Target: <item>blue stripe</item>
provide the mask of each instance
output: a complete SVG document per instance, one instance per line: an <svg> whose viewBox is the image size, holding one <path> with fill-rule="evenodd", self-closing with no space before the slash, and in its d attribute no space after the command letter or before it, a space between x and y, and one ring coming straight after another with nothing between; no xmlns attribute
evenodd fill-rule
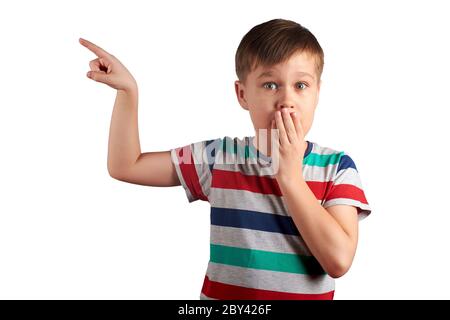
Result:
<svg viewBox="0 0 450 320"><path fill-rule="evenodd" d="M291 217L287 216L283 216L276 214L271 214L255 211L236 209L213 207L211 207L211 225L225 226L257 230L293 235L300 235Z"/></svg>
<svg viewBox="0 0 450 320"><path fill-rule="evenodd" d="M337 172L337 173L342 170L344 170L348 168L353 168L357 171L356 165L355 164L351 157L345 154L341 157L338 167Z"/></svg>
<svg viewBox="0 0 450 320"><path fill-rule="evenodd" d="M307 140L306 139L307 145L307 147L304 154L304 158L306 158L311 152L313 145L313 143Z"/></svg>

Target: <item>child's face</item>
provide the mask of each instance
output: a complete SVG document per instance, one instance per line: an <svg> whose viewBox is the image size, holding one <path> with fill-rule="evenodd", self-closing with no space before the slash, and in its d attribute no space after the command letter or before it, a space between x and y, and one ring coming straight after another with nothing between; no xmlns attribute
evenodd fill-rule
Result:
<svg viewBox="0 0 450 320"><path fill-rule="evenodd" d="M249 111L251 119L253 123L256 134L258 136L258 129L270 129L271 125L271 120L275 118L275 111L279 110L283 107L288 107L291 111L296 111L300 118L305 136L310 129L312 125L315 110L319 99L320 83L318 84L314 58L310 57L306 54L302 53L296 53L289 58L286 62L278 64L270 68L259 65L256 69L249 73L245 85L239 81L235 82L236 93L240 104L244 109ZM307 73L301 75L299 72ZM269 69L272 73L268 74Z"/></svg>

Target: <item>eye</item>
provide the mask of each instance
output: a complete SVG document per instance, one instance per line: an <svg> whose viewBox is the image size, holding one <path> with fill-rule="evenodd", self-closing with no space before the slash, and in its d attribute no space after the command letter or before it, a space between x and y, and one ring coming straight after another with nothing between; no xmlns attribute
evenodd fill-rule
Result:
<svg viewBox="0 0 450 320"><path fill-rule="evenodd" d="M274 82L267 82L263 84L263 88L269 88L265 85L273 85L271 84L278 85ZM300 82L296 84L298 84L303 85L303 89L301 90L305 90L308 86L306 83Z"/></svg>
<svg viewBox="0 0 450 320"><path fill-rule="evenodd" d="M269 84L273 84L277 85L273 82L267 82L263 84L263 88L267 88L266 85L268 84L271 85Z"/></svg>
<svg viewBox="0 0 450 320"><path fill-rule="evenodd" d="M309 86L305 83L301 82L297 83L300 84L304 85L304 89L302 90L307 89L305 88Z"/></svg>

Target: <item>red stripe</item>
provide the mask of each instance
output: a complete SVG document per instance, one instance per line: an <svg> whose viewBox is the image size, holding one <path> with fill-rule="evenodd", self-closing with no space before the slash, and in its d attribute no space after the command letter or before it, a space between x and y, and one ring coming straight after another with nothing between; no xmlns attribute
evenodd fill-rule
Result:
<svg viewBox="0 0 450 320"><path fill-rule="evenodd" d="M228 171L226 170L214 169L213 176L214 174L214 179L212 179L212 187L225 189L246 190L263 194L273 194L281 196L281 191L276 180L269 177L249 175L245 175L240 172Z"/></svg>
<svg viewBox="0 0 450 320"><path fill-rule="evenodd" d="M206 201L208 201L207 197L204 194L200 184L192 154L190 147L190 145L183 147L176 150L180 170L182 174L184 180L194 198L197 199L197 198ZM189 157L189 161L185 162L187 157ZM183 153L186 152L186 154Z"/></svg>
<svg viewBox="0 0 450 320"><path fill-rule="evenodd" d="M329 200L337 198L347 198L355 200L365 204L367 204L367 201L364 194L363 190L354 185L348 184L340 184L338 185L334 185L331 190L329 195L327 196L327 200Z"/></svg>
<svg viewBox="0 0 450 320"><path fill-rule="evenodd" d="M306 181L306 182L308 186L315 196L317 200L322 200L329 189L331 189L332 185L332 181L321 182L319 181Z"/></svg>
<svg viewBox="0 0 450 320"><path fill-rule="evenodd" d="M202 289L202 293L208 297L221 300L333 300L334 290L323 294L299 294L265 290L249 288L212 281L209 280L208 276L205 277Z"/></svg>
<svg viewBox="0 0 450 320"><path fill-rule="evenodd" d="M228 171L227 170L213 169L214 179L212 179L212 187L218 188L238 190L246 190L257 193L264 194L273 194L279 196L283 195L275 178L263 176L245 175L240 172ZM347 198L355 200L365 204L368 203L365 197L363 190L354 185L348 184L343 184L333 185L332 181L321 182L319 181L306 181L309 188L318 200L324 199L329 200L336 198Z"/></svg>
<svg viewBox="0 0 450 320"><path fill-rule="evenodd" d="M275 178L261 176L245 175L239 172L216 169L213 170L214 179L212 179L212 187L218 188L240 190L246 190L257 193L266 194L273 194L279 196L283 195ZM326 192L332 184L331 182L306 181L308 186L318 200L321 200Z"/></svg>

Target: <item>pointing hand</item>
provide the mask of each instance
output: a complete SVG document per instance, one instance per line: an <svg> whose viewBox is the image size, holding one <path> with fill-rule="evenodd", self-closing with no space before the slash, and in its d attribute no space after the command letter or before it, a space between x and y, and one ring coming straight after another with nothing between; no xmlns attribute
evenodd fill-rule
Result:
<svg viewBox="0 0 450 320"><path fill-rule="evenodd" d="M137 90L137 84L134 78L125 66L113 55L107 52L103 49L89 41L80 37L79 42L95 54L97 58L89 62L90 70L87 74L89 78L95 81L104 83L113 88L118 90L129 91Z"/></svg>

